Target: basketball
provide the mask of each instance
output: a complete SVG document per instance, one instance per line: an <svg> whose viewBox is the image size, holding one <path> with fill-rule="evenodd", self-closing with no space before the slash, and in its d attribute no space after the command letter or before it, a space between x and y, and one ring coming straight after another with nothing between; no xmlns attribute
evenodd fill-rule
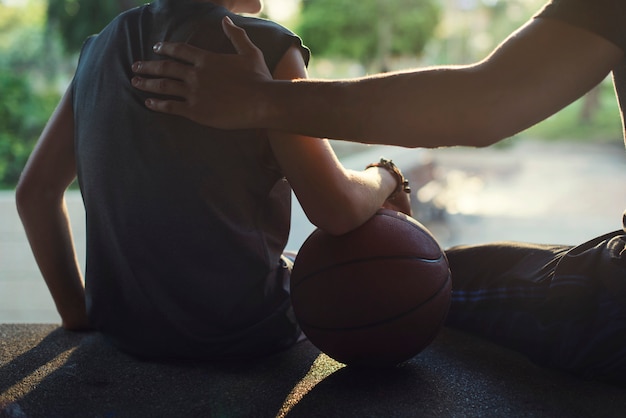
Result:
<svg viewBox="0 0 626 418"><path fill-rule="evenodd" d="M292 303L296 317L304 333L315 346L332 358L347 365L375 367L396 365L415 356L430 344L441 329L449 308L451 293L451 281L448 263L444 253L432 234L416 220L404 214L381 208L373 217L360 227L343 235L334 236L317 229L306 240L299 251L293 268L290 285Z"/></svg>

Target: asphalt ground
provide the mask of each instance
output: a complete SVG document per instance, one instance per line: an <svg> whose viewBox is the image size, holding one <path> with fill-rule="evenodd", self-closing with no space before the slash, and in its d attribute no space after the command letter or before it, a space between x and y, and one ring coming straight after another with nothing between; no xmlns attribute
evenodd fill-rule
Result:
<svg viewBox="0 0 626 418"><path fill-rule="evenodd" d="M559 372L536 367L521 355L457 331L445 328L432 345L411 360L391 369L354 369L335 362L305 341L288 350L254 362L175 364L159 364L138 361L112 348L97 334L74 334L51 325L4 324L0 329L0 417L243 417L517 417L623 417L626 413L626 388L585 380Z"/></svg>

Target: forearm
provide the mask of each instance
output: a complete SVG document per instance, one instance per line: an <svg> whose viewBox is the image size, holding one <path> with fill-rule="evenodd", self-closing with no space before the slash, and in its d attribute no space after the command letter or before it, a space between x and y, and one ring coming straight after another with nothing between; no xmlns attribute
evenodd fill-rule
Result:
<svg viewBox="0 0 626 418"><path fill-rule="evenodd" d="M329 233L338 235L350 231L365 222L380 208L397 186L397 180L386 170L376 167L366 170L353 170L345 169L335 155L327 141L321 141L317 139L272 132L271 137L274 152L301 205L310 221L315 225Z"/></svg>
<svg viewBox="0 0 626 418"><path fill-rule="evenodd" d="M263 102L258 108L265 110L258 113L257 126L269 125L278 130L301 132L306 135L326 137L370 143L380 143L410 147L434 147L458 145L482 146L494 142L508 132L495 132L496 125L488 123L495 112L480 111L489 107L488 98L482 95L480 79L468 68L451 70L444 68L431 69L407 73L397 73L348 81L334 82L312 80L291 82L269 83L264 87L260 97Z"/></svg>
<svg viewBox="0 0 626 418"><path fill-rule="evenodd" d="M327 211L334 217L341 217L345 218L340 222L336 222L342 227L333 233L340 234L350 231L367 221L378 209L382 207L386 200L397 188L397 180L385 169L378 167L374 167L363 171L346 170L344 180L337 183L337 187L342 189L343 193L343 199L332 202L336 207L331 211Z"/></svg>
<svg viewBox="0 0 626 418"><path fill-rule="evenodd" d="M36 261L61 317L64 327L71 329L83 329L88 327L86 314L84 286L81 272L76 258L70 224L64 200L56 201L47 201L42 197L25 198L21 196L18 200L18 210Z"/></svg>

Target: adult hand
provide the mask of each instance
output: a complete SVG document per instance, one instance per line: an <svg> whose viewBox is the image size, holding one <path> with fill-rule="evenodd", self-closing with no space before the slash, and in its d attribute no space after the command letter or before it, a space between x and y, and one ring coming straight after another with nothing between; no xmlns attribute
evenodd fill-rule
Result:
<svg viewBox="0 0 626 418"><path fill-rule="evenodd" d="M84 295L74 303L66 303L67 306L62 306L59 312L61 314L62 326L65 330L77 332L84 332L92 330L86 310Z"/></svg>
<svg viewBox="0 0 626 418"><path fill-rule="evenodd" d="M175 97L180 99L148 98L145 103L148 108L156 111L182 116L204 125L226 129L258 127L253 123L267 107L262 105L262 95L260 87L263 82L273 79L266 65L262 52L252 43L243 29L234 25L230 18L225 17L222 22L223 29L238 54L217 54L185 44L162 42L155 44L154 52L179 60L149 61L135 62L131 68L136 75L132 79L132 86L147 92ZM145 78L140 75L150 76Z"/></svg>

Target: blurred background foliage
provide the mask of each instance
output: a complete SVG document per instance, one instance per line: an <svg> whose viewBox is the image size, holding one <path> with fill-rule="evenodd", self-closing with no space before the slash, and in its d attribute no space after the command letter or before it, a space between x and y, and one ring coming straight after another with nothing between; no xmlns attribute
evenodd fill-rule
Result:
<svg viewBox="0 0 626 418"><path fill-rule="evenodd" d="M59 33L65 51L71 54L79 51L86 36L100 31L110 21L120 13L131 8L144 4L147 1L135 0L53 0L49 0L47 6L47 14L46 28L48 33Z"/></svg>
<svg viewBox="0 0 626 418"><path fill-rule="evenodd" d="M438 0L303 0L299 22L296 27L297 32L316 55L333 59L347 59L356 61L372 72L383 72L392 69L392 57L413 56L420 56L428 42L432 38L441 18L441 8Z"/></svg>
<svg viewBox="0 0 626 418"><path fill-rule="evenodd" d="M276 20L300 34L314 54L309 73L314 77L344 78L423 65L471 63L481 59L512 31L529 18L541 7L543 0L265 0L269 17ZM71 79L82 43L87 36L98 32L118 13L145 2L140 0L0 0L0 188L13 189L23 166L48 118ZM621 141L621 123L609 79L589 94L555 116L521 134L547 140L570 139L601 141Z"/></svg>

